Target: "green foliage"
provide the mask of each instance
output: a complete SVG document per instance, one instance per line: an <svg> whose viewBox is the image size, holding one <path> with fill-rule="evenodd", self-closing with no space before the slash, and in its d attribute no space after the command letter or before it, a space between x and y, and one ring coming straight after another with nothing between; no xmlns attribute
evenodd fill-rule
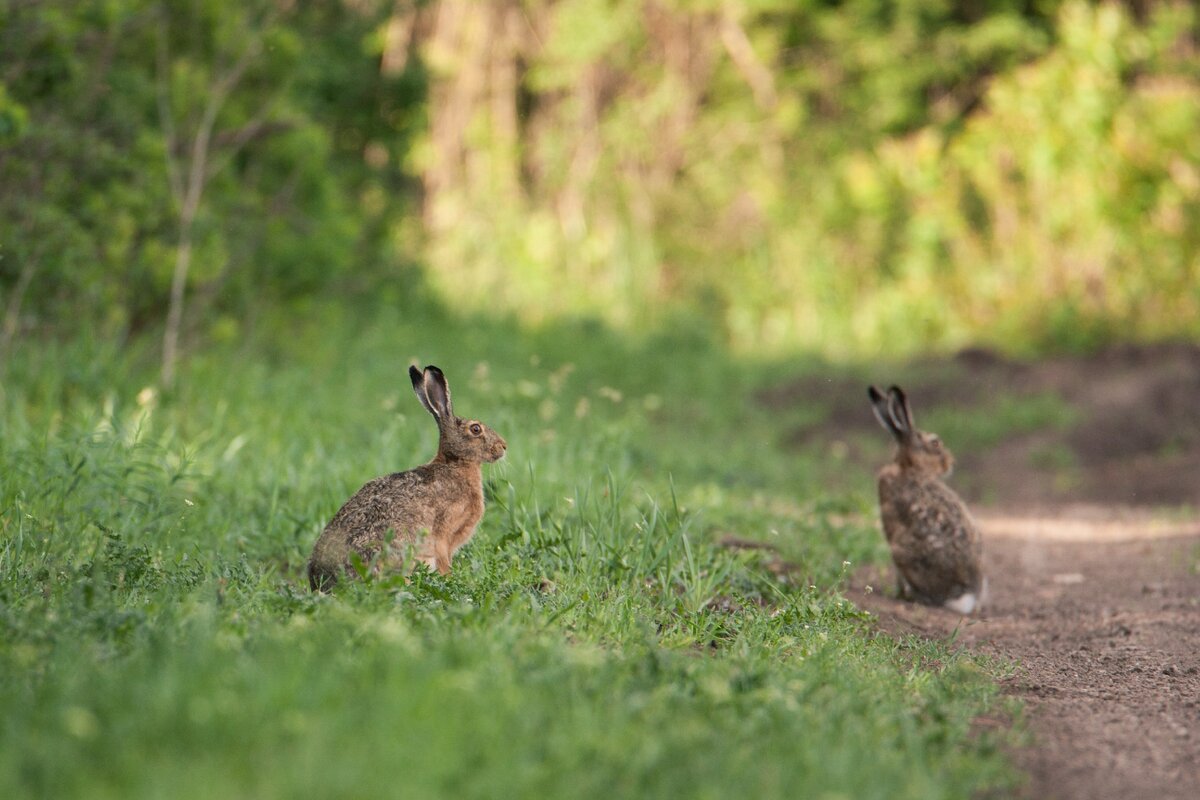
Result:
<svg viewBox="0 0 1200 800"><path fill-rule="evenodd" d="M590 324L525 331L510 323L455 319L434 309L400 314L384 300L368 315L333 304L314 306L304 318L266 316L251 337L195 354L171 396L152 390L154 355L84 342L15 349L0 387L0 793L7 797L260 796L402 794L420 796L753 796L961 797L1012 781L995 738L972 733L971 720L997 703L997 689L982 665L939 644L881 637L838 592L848 565L883 555L867 493L818 497L819 456L771 447L783 421L751 399L757 386L777 378L773 366L733 359L698 336L630 341ZM459 409L493 424L512 444L507 460L484 470L490 504L479 532L446 578L426 571L347 584L334 596L314 596L303 585L302 564L322 524L363 480L428 458L436 443L434 426L412 397L396 343L447 370ZM730 533L775 544L792 571L771 571L772 552L718 546Z"/></svg>
<svg viewBox="0 0 1200 800"><path fill-rule="evenodd" d="M637 331L697 319L743 351L812 348L834 355L905 351L983 341L1011 350L1088 349L1115 339L1196 335L1200 165L1195 11L1188 4L1156 1L1134 13L1118 3L785 2L719 3L573 0L481 4L460 0L429 3L105 0L7 4L0 15L0 270L0 352L24 334L133 336L162 324L181 242L190 241L187 330L229 340L256 324L263 299L303 303L319 294L414 290L424 279L455 308L544 319L584 314ZM206 153L202 195L192 221L182 188L198 153ZM211 137L200 137L209 108L215 109Z"/></svg>
<svg viewBox="0 0 1200 800"><path fill-rule="evenodd" d="M507 39L502 24L432 37L466 54L502 51L527 69L516 101L526 116L512 127L505 84L472 94L497 69L468 54L433 75L435 94L449 99L431 115L470 113L470 134L458 140L435 124L428 134L434 280L451 301L478 308L515 307L529 314L587 312L623 323L657 320L683 306L743 349L815 347L831 353L893 352L985 340L1011 350L1093 347L1113 338L1195 335L1199 249L1194 233L1200 87L1194 43L1197 16L1187 4L1152 3L1139 21L1118 3L760 3L733 5L581 1L531 4L536 35ZM479 164L476 170L458 170L463 158Z"/></svg>
<svg viewBox="0 0 1200 800"><path fill-rule="evenodd" d="M0 84L0 143L4 144L15 141L24 134L28 121L28 112L24 107L12 100L3 84Z"/></svg>
<svg viewBox="0 0 1200 800"><path fill-rule="evenodd" d="M386 13L383 4L165 3L148 0L91 1L7 5L0 34L0 179L8 189L0 198L0 283L13 332L69 335L84 331L120 338L161 322L181 235L183 196L194 167L205 177L194 229L194 256L188 284L200 303L193 318L217 321L227 335L253 319L252 306L266 298L303 296L341 283L360 259L385 263L375 274L395 279L397 259L388 256L390 227L409 199L393 189L403 180L396 162L406 150L412 122L388 110L398 89L412 106L421 99L410 75L380 76L376 55L362 46ZM369 165L362 160L365 144L386 138L396 160ZM205 114L215 112L210 136L203 135Z"/></svg>
<svg viewBox="0 0 1200 800"><path fill-rule="evenodd" d="M868 327L855 305L878 266L863 257L835 258L835 248L853 247L861 232L836 230L845 218L838 165L841 160L925 125L959 123L983 90L984 78L1045 51L1050 20L1013 4L974 14L950 3L757 3L744 6L580 2L535 3L539 35L507 41L498 27L446 34L460 52L506 46L528 68L522 88L527 121L515 132L502 112L506 98L493 95L473 103L471 153L497 181L448 180L435 184L431 258L446 296L481 308L515 304L523 309L585 311L621 321L660 319L663 303L690 308L731 339L745 345L815 343L833 350L861 346ZM482 77L467 55L433 79L445 94L465 102ZM428 135L433 162L426 173L451 173L460 145L435 125ZM870 214L855 212L854 223L874 224ZM509 138L512 146L491 149L487 144ZM841 342L824 332L838 323Z"/></svg>
<svg viewBox="0 0 1200 800"><path fill-rule="evenodd" d="M1010 349L1049 346L1083 349L1120 337L1196 334L1196 281L1200 255L1195 236L1193 193L1200 189L1200 151L1194 146L1200 88L1194 59L1178 50L1196 24L1194 12L1183 6L1161 6L1138 28L1117 5L1068 4L1058 20L1059 46L1042 60L994 80L984 98L985 108L949 137L933 127L877 150L872 160L857 163L849 184L863 203L883 203L897 223L891 240L878 242L870 257L889 266L890 279L861 301L880 343L900 337L919 319L927 326L920 337L953 342L980 335Z"/></svg>
<svg viewBox="0 0 1200 800"><path fill-rule="evenodd" d="M1076 412L1055 393L1044 393L1020 398L1000 394L984 407L965 411L957 409L939 409L929 415L927 422L929 429L937 431L948 441L952 441L964 451L973 450L978 451L994 446L1015 435L1048 429L1061 432L1069 430L1078 420Z"/></svg>

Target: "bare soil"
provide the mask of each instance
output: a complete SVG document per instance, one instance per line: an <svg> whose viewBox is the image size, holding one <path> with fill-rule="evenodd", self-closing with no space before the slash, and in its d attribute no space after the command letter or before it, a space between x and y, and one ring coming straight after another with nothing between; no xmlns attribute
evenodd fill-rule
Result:
<svg viewBox="0 0 1200 800"><path fill-rule="evenodd" d="M967 351L950 360L909 365L896 379L912 397L919 426L923 410L940 405L982 409L998 395L1054 394L1072 408L1075 422L1065 430L1030 430L979 452L959 453L954 485L973 507L984 535L989 597L982 614L969 618L896 600L892 571L862 570L854 577L848 595L890 632L946 639L1014 666L1004 691L1024 701L1032 742L1013 756L1028 775L1024 798L1165 799L1200 797L1200 522L1194 510L1200 503L1200 347L1177 344L1120 348L1091 356L1020 364L984 350ZM876 432L866 401L863 380L801 380L764 393L762 401L774 407L818 401L831 409L826 421L788 434L791 446L832 448L858 469L878 467L880 452L855 443ZM1043 457L1047 451L1067 454L1059 459Z"/></svg>
<svg viewBox="0 0 1200 800"><path fill-rule="evenodd" d="M1170 527L1152 519L1132 520L1126 512L1101 521L1092 508L1081 518L1020 518L981 516L990 601L980 616L965 618L950 612L895 600L891 572L862 571L847 594L858 606L875 614L882 629L897 635L913 634L942 639L953 635L955 643L1014 664L1014 674L1003 682L1006 693L1024 700L1033 742L1013 756L1030 777L1021 795L1031 798L1193 799L1200 794L1200 578L1195 567L1200 553L1200 525L1189 523ZM1102 531L1100 539L1081 538L1090 524Z"/></svg>
<svg viewBox="0 0 1200 800"><path fill-rule="evenodd" d="M891 443L873 418L866 397L867 380L881 384L900 383L909 395L918 427L937 409L987 415L996 397L1027 398L1054 396L1072 411L1074 420L1067 430L1024 430L985 448L972 448L946 441L958 460L953 485L968 502L1024 508L1053 507L1080 502L1142 506L1200 505L1200 346L1181 343L1146 346L1125 346L1084 357L1061 357L1032 362L1014 361L984 349L964 350L951 359L919 361L865 377L805 377L762 392L760 401L772 408L825 406L827 417L785 433L785 446L815 448L855 469L850 472L874 471L886 457Z"/></svg>

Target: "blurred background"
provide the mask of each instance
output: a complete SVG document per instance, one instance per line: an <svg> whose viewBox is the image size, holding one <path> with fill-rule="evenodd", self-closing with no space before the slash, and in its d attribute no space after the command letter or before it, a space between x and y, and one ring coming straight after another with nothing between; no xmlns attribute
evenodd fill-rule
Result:
<svg viewBox="0 0 1200 800"><path fill-rule="evenodd" d="M712 0L339 1L269 0L5 0L0 6L0 352L49 337L155 341L169 385L181 353L208 342L235 342L271 318L303 319L314 301L407 308L422 304L530 323L584 317L624 331L693 326L739 352L857 357L986 345L1014 354L1091 350L1118 340L1158 340L1200 335L1200 24L1191 3Z"/></svg>
<svg viewBox="0 0 1200 800"><path fill-rule="evenodd" d="M0 797L172 798L329 796L514 797L996 797L1022 780L1008 756L1029 739L998 682L1019 674L1009 657L977 659L919 626L883 636L857 604L891 594L873 476L894 445L870 413L866 384L903 384L920 427L941 434L959 460L952 484L982 520L998 602L1044 670L1030 691L1073 704L1054 718L1089 761L1063 760L1066 779L1030 796L1148 796L1196 762L1182 711L1189 699L1200 527L1200 14L1186 1L932 0L0 0L0 709ZM324 524L367 479L418 464L435 453L438 430L411 394L409 363L443 367L460 413L484 420L510 442L507 458L484 469L488 512L451 573L351 582L337 598L310 594L303 569ZM1058 519L1082 545L1038 544L1027 531ZM1179 543L1135 551L1114 540L1134 526ZM1093 765L1100 754L1143 782L1130 789ZM1110 702L1077 724L1081 697Z"/></svg>

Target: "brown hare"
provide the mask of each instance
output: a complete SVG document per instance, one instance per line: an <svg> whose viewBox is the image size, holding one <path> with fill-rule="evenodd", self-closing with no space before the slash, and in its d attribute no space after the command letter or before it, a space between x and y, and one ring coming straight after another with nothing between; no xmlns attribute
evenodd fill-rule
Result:
<svg viewBox="0 0 1200 800"><path fill-rule="evenodd" d="M437 422L439 433L438 453L430 462L417 468L373 479L352 496L332 518L315 544L308 566L309 585L315 590L328 590L344 575L356 576L351 564L353 554L366 563L376 560L375 569L405 569L405 549L411 549L416 560L444 574L449 572L454 553L470 539L484 511L481 464L503 458L507 445L504 439L480 421L454 416L448 384L440 369L431 365L422 370L410 366L409 373L416 396Z"/></svg>
<svg viewBox="0 0 1200 800"><path fill-rule="evenodd" d="M915 429L907 398L900 388L892 385L886 396L872 385L868 392L875 416L898 442L895 460L878 471L878 490L882 525L898 574L900 597L929 605L941 606L966 615L980 609L987 585L981 569L982 541L977 527L963 501L941 479L950 474L955 459L937 435Z"/></svg>

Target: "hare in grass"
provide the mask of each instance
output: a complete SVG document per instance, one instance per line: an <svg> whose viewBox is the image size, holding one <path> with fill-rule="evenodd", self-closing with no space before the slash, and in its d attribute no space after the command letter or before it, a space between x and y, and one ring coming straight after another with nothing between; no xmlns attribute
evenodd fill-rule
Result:
<svg viewBox="0 0 1200 800"><path fill-rule="evenodd" d="M951 473L954 458L937 435L915 429L907 397L899 387L893 385L885 395L872 385L868 392L875 416L897 441L896 459L878 472L878 491L883 529L897 570L901 597L929 605L942 606L962 614L970 614L981 606L986 585L981 566L982 545L980 533L965 504L941 479Z"/></svg>
<svg viewBox="0 0 1200 800"><path fill-rule="evenodd" d="M504 456L507 445L503 438L481 421L455 416L448 384L440 369L431 365L422 370L410 366L410 377L416 396L437 422L439 433L438 453L429 463L404 472L379 477L367 483L338 510L317 541L307 568L310 585L314 590L328 590L344 575L356 576L352 561L355 555L365 564L373 563L375 569L403 569L407 549L417 560L444 574L450 571L453 554L471 538L484 510L481 464L495 462Z"/></svg>

